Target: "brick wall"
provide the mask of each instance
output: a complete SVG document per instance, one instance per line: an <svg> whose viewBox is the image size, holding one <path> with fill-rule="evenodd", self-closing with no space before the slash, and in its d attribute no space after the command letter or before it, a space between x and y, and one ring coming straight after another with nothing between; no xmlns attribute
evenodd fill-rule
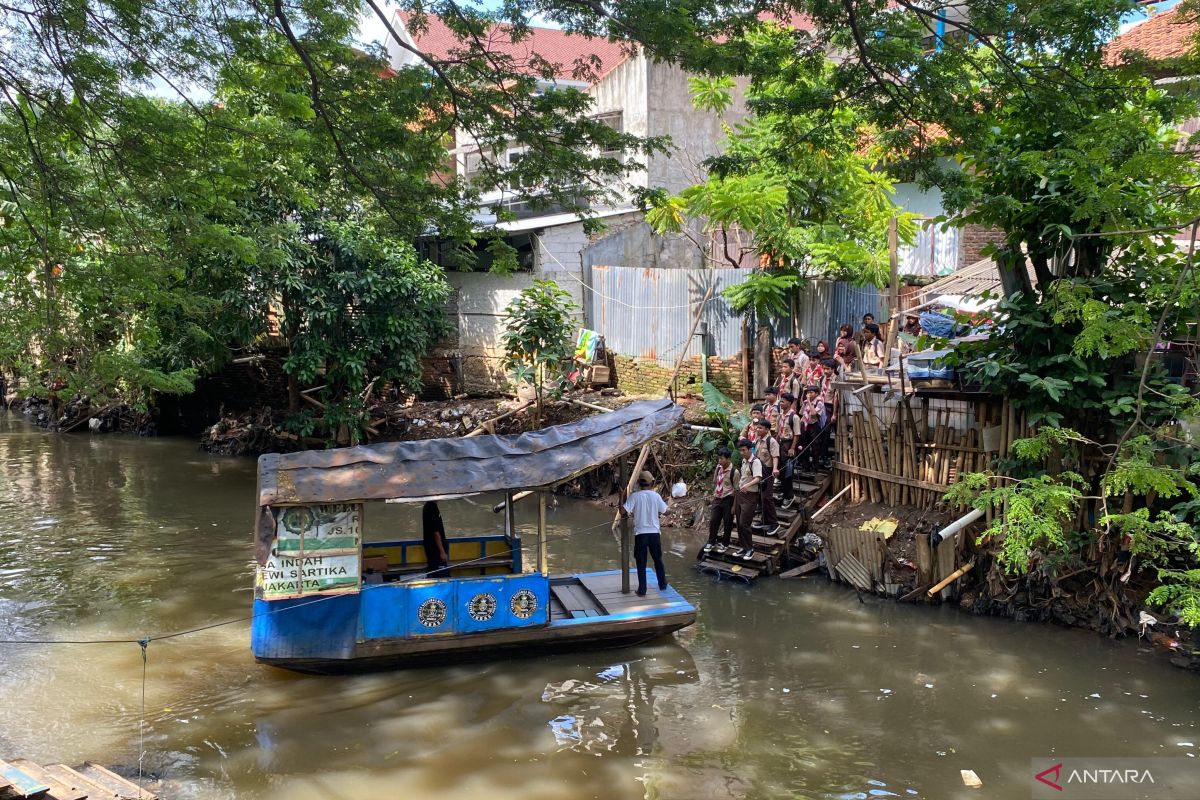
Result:
<svg viewBox="0 0 1200 800"><path fill-rule="evenodd" d="M981 260L980 252L986 245L1003 242L1003 233L997 229L989 228L975 224L968 224L962 229L960 237L960 252L959 269L968 266Z"/></svg>
<svg viewBox="0 0 1200 800"><path fill-rule="evenodd" d="M673 371L672 367L664 367L653 361L641 361L629 356L619 354L615 356L613 377L616 387L627 393L658 395L665 391ZM733 399L740 399L742 390L741 362L739 358L725 358L709 357L708 362L708 380ZM693 356L684 362L676 381L679 394L699 393L701 389L702 370L699 356Z"/></svg>

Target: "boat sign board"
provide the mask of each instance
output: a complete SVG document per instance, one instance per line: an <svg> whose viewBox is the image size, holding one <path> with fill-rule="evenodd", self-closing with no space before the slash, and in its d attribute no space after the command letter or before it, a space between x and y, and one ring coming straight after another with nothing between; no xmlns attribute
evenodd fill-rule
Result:
<svg viewBox="0 0 1200 800"><path fill-rule="evenodd" d="M262 588L262 598L267 600L289 598L314 594L322 594L357 591L359 587L359 557L357 553L336 555L318 552L303 554L272 554L267 564L259 569Z"/></svg>
<svg viewBox="0 0 1200 800"><path fill-rule="evenodd" d="M360 586L361 556L362 506L358 504L326 504L322 505L284 507L272 510L276 517L275 533L266 562L259 567L256 578L256 594L260 599L272 600L358 591Z"/></svg>
<svg viewBox="0 0 1200 800"><path fill-rule="evenodd" d="M299 552L347 550L358 551L361 535L361 504L326 504L322 505L285 507L277 509L276 545L274 549L278 552Z"/></svg>

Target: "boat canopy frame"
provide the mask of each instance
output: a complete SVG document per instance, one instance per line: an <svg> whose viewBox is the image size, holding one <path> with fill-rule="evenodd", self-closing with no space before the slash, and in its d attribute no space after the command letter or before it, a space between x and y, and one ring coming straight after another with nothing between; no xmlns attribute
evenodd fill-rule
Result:
<svg viewBox="0 0 1200 800"><path fill-rule="evenodd" d="M668 398L634 402L614 411L528 433L375 444L331 450L262 455L258 463L258 511L256 523L256 555L259 565L265 564L277 530L273 507L375 501L422 502L433 497L451 499L491 491L505 491L506 532L512 530L513 491L534 489L539 495L539 571L545 567L545 492L604 463L619 459L678 428L683 422L683 409ZM623 564L628 561L623 540Z"/></svg>

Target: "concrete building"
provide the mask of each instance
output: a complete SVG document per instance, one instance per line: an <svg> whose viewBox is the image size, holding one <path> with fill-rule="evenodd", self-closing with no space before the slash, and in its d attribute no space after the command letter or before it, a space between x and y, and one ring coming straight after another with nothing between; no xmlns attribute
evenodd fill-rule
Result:
<svg viewBox="0 0 1200 800"><path fill-rule="evenodd" d="M457 320L458 338L445 343L446 357L455 359L462 391L479 391L503 382L499 361L504 307L534 279L552 279L573 295L583 325L588 301L588 268L593 264L616 264L672 269L704 266L701 252L690 240L654 235L633 203L635 189L660 188L673 194L705 178L700 162L717 153L724 134L717 116L693 109L686 72L675 65L655 61L640 52L630 53L605 39L590 39L549 28L533 28L530 36L514 43L503 26L496 26L488 35L487 46L522 62L535 53L560 67L553 80L544 82L547 89L572 86L593 96L592 114L620 131L646 138L669 136L674 146L670 153L619 157L640 159L608 204L591 208L590 215L604 222L605 230L589 235L576 215L560 209L532 210L517 195L496 191L482 198L485 207L502 204L516 219L497 223L495 217L481 212L480 222L503 230L522 256L522 271L504 278L484 271L448 271L449 280L456 290L452 318ZM430 15L423 30L416 29L408 12L396 12L392 23L407 45L435 58L445 58L462 45L443 21ZM459 132L452 153L459 176L469 176L480 167L480 148L469 135ZM573 65L578 58L594 56L599 62L598 77L592 84L576 80ZM388 52L394 67L417 65L421 59L392 40ZM492 156L510 163L520 158L524 148L514 143L507 152ZM724 119L735 122L745 115L741 95Z"/></svg>
<svg viewBox="0 0 1200 800"><path fill-rule="evenodd" d="M522 270L510 277L487 273L485 262L477 272L447 271L456 292L450 313L458 332L440 348L439 382L458 391L484 391L506 382L500 366L503 313L508 303L536 279L552 279L574 296L581 325L602 329L594 309L599 304L592 290L592 267L631 267L655 269L708 269L704 236L665 237L654 234L632 202L635 190L655 188L674 194L705 179L704 160L718 153L724 138L720 117L692 106L687 72L673 64L659 62L604 39L589 39L554 29L533 27L530 35L515 43L503 24L488 31L485 46L522 64L536 54L558 67L552 79L542 81L546 89L574 87L593 97L592 114L620 131L643 137L669 137L674 147L668 152L642 156L608 204L590 208L590 214L606 225L602 232L588 235L577 216L562 209L531 209L520 193L498 191L482 197L483 207L504 206L516 219L499 223L491 213L481 212L480 223L501 229L521 255ZM975 232L929 227L901 255L901 273L937 277L973 261L988 237ZM437 59L448 59L463 46L449 27L432 15L419 28L408 12L396 12L392 23L404 43L389 42L388 51L393 67L418 66L423 62L412 49ZM900 207L929 218L943 213L940 193L901 183L894 198ZM476 141L460 130L451 152L457 174L467 178L480 169L482 155ZM574 66L579 58L594 58L600 64L591 83L578 80ZM739 92L723 120L734 124L746 115L744 99ZM524 148L514 143L506 152L489 154L492 159L510 164L521 158ZM930 29L931 49L954 32ZM748 257L742 267L758 263ZM436 248L430 258L439 261Z"/></svg>

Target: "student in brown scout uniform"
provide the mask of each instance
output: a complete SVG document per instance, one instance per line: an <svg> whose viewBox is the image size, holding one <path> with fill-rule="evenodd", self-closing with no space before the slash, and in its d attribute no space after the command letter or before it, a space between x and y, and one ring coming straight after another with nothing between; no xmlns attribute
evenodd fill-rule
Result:
<svg viewBox="0 0 1200 800"><path fill-rule="evenodd" d="M763 418L764 410L764 405L761 403L756 403L751 408L750 413L751 419L740 433L739 440L744 439L750 441L752 445L756 442L758 435L758 431L757 422Z"/></svg>
<svg viewBox="0 0 1200 800"><path fill-rule="evenodd" d="M793 461L800 440L801 428L800 416L795 409L795 397L790 393L786 393L781 396L781 411L779 429L779 435L781 458L784 463L780 474L782 500L781 507L786 510L794 503Z"/></svg>
<svg viewBox="0 0 1200 800"><path fill-rule="evenodd" d="M710 509L709 530L709 537L701 552L702 557L712 551L723 554L731 543L731 535L734 521L733 514L736 478L731 459L732 452L727 448L722 447L717 450L717 464L714 474L713 492ZM718 542L718 531L723 527L724 536Z"/></svg>
<svg viewBox="0 0 1200 800"><path fill-rule="evenodd" d="M844 324L839 330L839 337L835 343L835 358L838 359L843 369L853 369L858 356L858 348L854 338L854 329L850 324Z"/></svg>
<svg viewBox="0 0 1200 800"><path fill-rule="evenodd" d="M741 464L737 472L737 493L735 497L735 513L741 550L735 550L732 555L750 561L754 555L752 525L754 515L759 504L760 487L762 476L762 464L753 454L753 443L746 439L741 439L738 444Z"/></svg>
<svg viewBox="0 0 1200 800"><path fill-rule="evenodd" d="M779 389L774 386L768 386L765 391L765 399L763 404L764 408L763 417L773 428L777 427L780 409L779 400Z"/></svg>
<svg viewBox="0 0 1200 800"><path fill-rule="evenodd" d="M880 330L878 326L872 323L864 327L863 338L861 345L861 357L863 365L867 370L882 371L887 365L888 360L884 343L880 337Z"/></svg>
<svg viewBox="0 0 1200 800"><path fill-rule="evenodd" d="M797 374L802 375L807 368L809 359L808 354L804 352L802 340L797 337L791 337L788 343L788 357L793 360L793 372Z"/></svg>
<svg viewBox="0 0 1200 800"><path fill-rule="evenodd" d="M777 384L780 397L785 393L789 393L796 397L802 386L802 375L796 372L794 359L790 358L785 358L782 363L781 374Z"/></svg>
<svg viewBox="0 0 1200 800"><path fill-rule="evenodd" d="M778 439L772 434L770 423L764 418L756 423L758 427L758 439L755 444L755 457L763 463L763 474L761 488L762 526L766 536L773 536L778 532L779 524L774 502L774 483L779 474L780 449Z"/></svg>
<svg viewBox="0 0 1200 800"><path fill-rule="evenodd" d="M802 433L799 440L799 446L805 450L800 460L803 465L802 470L813 471L823 458L822 444L827 420L826 408L819 395L819 389L816 385L807 387L800 415Z"/></svg>

